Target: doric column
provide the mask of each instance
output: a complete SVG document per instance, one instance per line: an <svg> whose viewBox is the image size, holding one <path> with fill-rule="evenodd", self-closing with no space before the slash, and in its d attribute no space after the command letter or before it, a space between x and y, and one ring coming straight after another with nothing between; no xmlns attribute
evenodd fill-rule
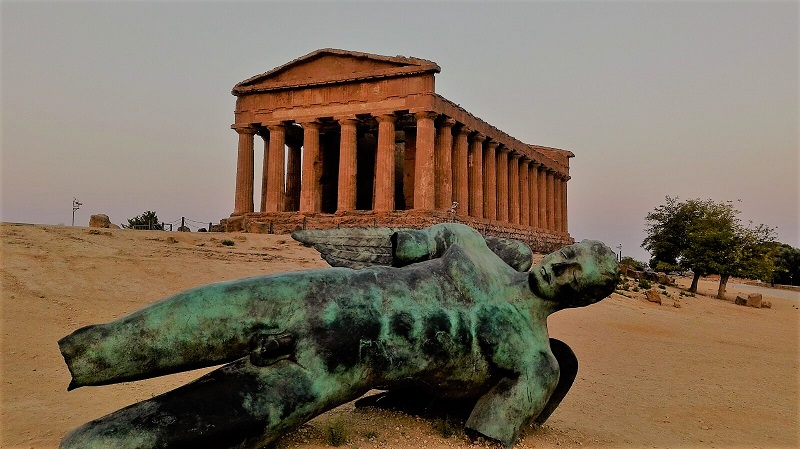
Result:
<svg viewBox="0 0 800 449"><path fill-rule="evenodd" d="M555 231L555 203L554 180L554 169L548 168L546 172L546 205L547 229L551 231Z"/></svg>
<svg viewBox="0 0 800 449"><path fill-rule="evenodd" d="M565 234L569 234L568 227L568 220L567 197L568 199L567 192L567 185L570 178L568 175L563 179L562 190L562 216L563 214L562 223L562 230Z"/></svg>
<svg viewBox="0 0 800 449"><path fill-rule="evenodd" d="M262 127L257 133L263 140L263 153L260 192L260 205L259 212L266 212L267 194L267 180L269 176L269 132L266 127Z"/></svg>
<svg viewBox="0 0 800 449"><path fill-rule="evenodd" d="M299 211L301 183L301 147L300 142L287 142L288 152L287 151L286 182L286 194L284 211Z"/></svg>
<svg viewBox="0 0 800 449"><path fill-rule="evenodd" d="M356 210L357 147L357 129L358 119L349 117L338 120L340 127L340 157L339 162L338 185L337 212Z"/></svg>
<svg viewBox="0 0 800 449"><path fill-rule="evenodd" d="M553 229L557 232L562 232L562 221L563 217L562 212L562 196L561 192L562 188L562 181L560 173L554 173L554 186L553 184L554 192L554 227Z"/></svg>
<svg viewBox="0 0 800 449"><path fill-rule="evenodd" d="M539 201L538 188L539 184L538 169L539 164L532 160L529 169L529 193L530 215L530 220L529 225L532 227L539 227Z"/></svg>
<svg viewBox="0 0 800 449"><path fill-rule="evenodd" d="M322 165L320 150L320 123L315 121L302 123L303 131L303 172L300 197L300 212L321 212L321 186L320 182Z"/></svg>
<svg viewBox="0 0 800 449"><path fill-rule="evenodd" d="M537 190L538 194L538 207L539 217L538 226L543 229L547 229L547 193L546 182L547 178L546 169L542 164L537 167L538 173L538 186Z"/></svg>
<svg viewBox="0 0 800 449"><path fill-rule="evenodd" d="M515 152L510 155L509 166L509 195L510 207L509 222L516 224L520 224L520 205L519 182L519 163L521 156L521 154Z"/></svg>
<svg viewBox="0 0 800 449"><path fill-rule="evenodd" d="M414 209L426 210L430 210L434 209L435 203L435 162L434 157L435 129L434 120L438 114L434 112L426 111L415 113L417 127L414 189Z"/></svg>
<svg viewBox="0 0 800 449"><path fill-rule="evenodd" d="M253 212L254 210L253 196L254 192L254 139L255 129L249 128L234 128L238 135L237 171L236 178L236 186L234 210L232 215L240 215Z"/></svg>
<svg viewBox="0 0 800 449"><path fill-rule="evenodd" d="M484 152L483 185L484 189L483 208L485 218L493 220L497 220L497 184L496 161L496 150L498 146L498 142L489 139L484 146Z"/></svg>
<svg viewBox="0 0 800 449"><path fill-rule="evenodd" d="M457 123L454 119L447 117L443 117L439 124L436 135L436 146L435 157L436 177L435 181L436 197L436 209L448 209L452 206L453 192L453 177L452 162L453 144L452 127Z"/></svg>
<svg viewBox="0 0 800 449"><path fill-rule="evenodd" d="M468 136L471 132L471 129L465 126L461 126L456 132L454 147L453 172L453 200L458 202L458 207L455 212L462 217L468 215L469 209L469 185L468 181L469 177L468 158Z"/></svg>
<svg viewBox="0 0 800 449"><path fill-rule="evenodd" d="M497 152L496 174L497 178L497 220L504 222L509 222L508 173L508 164L510 149L502 145Z"/></svg>
<svg viewBox="0 0 800 449"><path fill-rule="evenodd" d="M522 157L519 164L519 189L518 187L520 202L520 224L524 226L530 226L529 187L529 171L530 159L526 157Z"/></svg>
<svg viewBox="0 0 800 449"><path fill-rule="evenodd" d="M378 139L376 156L375 175L375 195L373 205L373 209L377 211L388 211L395 210L395 124L397 118L393 113L376 117L378 124Z"/></svg>
<svg viewBox="0 0 800 449"><path fill-rule="evenodd" d="M266 197L265 212L278 212L283 211L285 186L284 183L285 125L282 123L268 125L269 135L268 172L266 186Z"/></svg>
<svg viewBox="0 0 800 449"><path fill-rule="evenodd" d="M469 159L469 215L475 217L480 218L484 218L483 209L483 142L487 137L481 133L477 133L472 136L470 144Z"/></svg>

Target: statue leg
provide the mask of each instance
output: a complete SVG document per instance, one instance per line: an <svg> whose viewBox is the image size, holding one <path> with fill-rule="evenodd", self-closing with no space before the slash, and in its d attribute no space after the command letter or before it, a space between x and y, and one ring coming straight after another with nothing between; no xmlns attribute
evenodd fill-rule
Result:
<svg viewBox="0 0 800 449"><path fill-rule="evenodd" d="M554 391L542 411L534 421L535 424L542 425L549 417L567 394L573 383L578 371L578 360L571 348L565 343L557 339L551 338L549 340L551 350L558 362L560 370L558 382Z"/></svg>
<svg viewBox="0 0 800 449"><path fill-rule="evenodd" d="M298 426L320 413L337 405L336 393L348 395L348 392L330 392L330 385L340 385L326 378L327 374L318 375L289 360L283 360L267 367L256 367L246 359L241 359L212 372L191 383L159 396L132 405L81 426L63 439L61 449L94 448L128 449L193 447L214 448L258 448L270 443L287 431Z"/></svg>

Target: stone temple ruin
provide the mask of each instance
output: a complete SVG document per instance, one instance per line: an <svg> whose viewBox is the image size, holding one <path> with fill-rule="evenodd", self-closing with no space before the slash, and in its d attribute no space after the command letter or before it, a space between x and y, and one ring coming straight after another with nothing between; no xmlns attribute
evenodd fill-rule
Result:
<svg viewBox="0 0 800 449"><path fill-rule="evenodd" d="M540 252L572 243L567 224L567 184L569 177L569 151L523 143L473 115L435 92L435 74L441 71L435 62L411 57L392 57L333 49L321 49L235 85L232 92L237 98L233 128L239 136L235 204L231 216L221 221L222 230L230 231L285 233L299 229L321 229L358 226L378 226L424 228L435 223L453 221L468 224L484 234L521 239ZM264 140L264 155L260 186L260 204L256 212L254 200L255 179L254 142L256 134Z"/></svg>

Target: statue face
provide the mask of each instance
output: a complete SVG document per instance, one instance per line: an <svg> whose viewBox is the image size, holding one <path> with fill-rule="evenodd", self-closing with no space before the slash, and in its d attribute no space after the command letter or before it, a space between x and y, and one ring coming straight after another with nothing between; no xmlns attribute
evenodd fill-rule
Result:
<svg viewBox="0 0 800 449"><path fill-rule="evenodd" d="M601 300L613 292L619 277L618 266L615 253L601 242L585 240L579 243L568 246L548 255L538 264L533 267L529 275L530 288L537 297L560 304L560 308L586 306Z"/></svg>

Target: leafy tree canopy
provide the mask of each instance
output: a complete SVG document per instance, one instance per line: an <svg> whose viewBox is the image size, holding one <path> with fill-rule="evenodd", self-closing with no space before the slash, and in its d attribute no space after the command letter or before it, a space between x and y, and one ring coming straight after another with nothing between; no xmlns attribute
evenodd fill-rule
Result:
<svg viewBox="0 0 800 449"><path fill-rule="evenodd" d="M773 282L785 285L798 285L800 282L800 249L796 248L782 242L776 249L773 256L775 268Z"/></svg>
<svg viewBox="0 0 800 449"><path fill-rule="evenodd" d="M770 280L776 265L772 253L776 250L774 229L764 225L743 225L738 217L739 211L734 208L732 202L692 199L683 201L667 196L664 204L657 207L646 216L646 238L641 245L652 254L650 265L661 267L677 266L693 270L695 274L690 291L696 291L698 278L708 274L719 274L721 279L718 296L723 297L728 278L732 276Z"/></svg>
<svg viewBox="0 0 800 449"><path fill-rule="evenodd" d="M133 229L141 229L164 230L158 218L156 213L148 210L138 216L128 219L128 228Z"/></svg>
<svg viewBox="0 0 800 449"><path fill-rule="evenodd" d="M646 268L646 264L629 256L625 256L620 260L620 264L628 265L636 270L640 271L644 271Z"/></svg>

